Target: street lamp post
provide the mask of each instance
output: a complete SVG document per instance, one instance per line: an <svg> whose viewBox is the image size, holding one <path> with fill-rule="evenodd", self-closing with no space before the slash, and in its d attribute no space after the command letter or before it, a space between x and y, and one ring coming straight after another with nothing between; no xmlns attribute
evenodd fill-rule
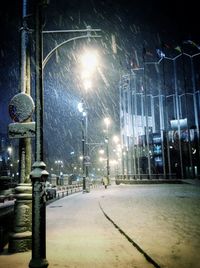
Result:
<svg viewBox="0 0 200 268"><path fill-rule="evenodd" d="M109 144L108 129L110 124L110 120L107 116L105 119L104 117L104 121L106 125L106 136L105 140L106 146L106 163L107 175L108 185L110 185L110 172L109 157Z"/></svg>
<svg viewBox="0 0 200 268"><path fill-rule="evenodd" d="M59 185L63 184L61 182L61 168L63 168L63 161L61 160L57 160L56 159L55 164L58 165L58 171L57 182L55 182Z"/></svg>
<svg viewBox="0 0 200 268"><path fill-rule="evenodd" d="M89 171L90 159L89 155L88 138L88 115L87 106L82 97L82 100L78 107L79 110L82 114L82 144L83 164L83 192L88 192L89 190L89 185L86 185L87 180L89 176ZM97 65L97 61L98 57L96 51L87 51L81 56L80 61L82 68L83 68L81 77L82 77L83 86L87 95L88 90L92 87L91 77Z"/></svg>
<svg viewBox="0 0 200 268"><path fill-rule="evenodd" d="M45 268L48 266L48 262L46 259L46 206L45 183L49 173L45 170L46 166L43 160L43 110L44 106L43 93L43 70L53 53L60 47L68 43L77 39L91 38L102 37L97 35L91 35L91 32L101 31L98 29L93 29L89 26L84 30L77 30L55 31L43 32L42 30L43 20L42 15L43 9L43 5L48 3L48 1L37 0L35 4L35 49L36 47L35 56L35 71L36 99L36 109L35 107L36 115L36 150L35 156L36 160L33 165L33 169L31 173L32 185L32 194L33 198L32 205L32 258L29 263L29 268ZM85 32L87 33L84 35L74 37L63 42L50 51L43 61L43 33L62 33Z"/></svg>
<svg viewBox="0 0 200 268"><path fill-rule="evenodd" d="M36 50L35 55L35 59L36 69L35 67L36 76L35 74L36 80L36 151L35 156L36 160L33 165L33 169L31 173L32 185L32 246L32 258L29 263L29 268L44 268L48 267L48 262L46 258L46 212L45 189L45 182L48 176L48 172L45 170L46 166L43 160L43 109L44 105L43 98L43 70L42 66L43 58L42 50L43 46L42 41L42 1L38 0L35 5L35 21L36 25L35 34L35 44Z"/></svg>
<svg viewBox="0 0 200 268"><path fill-rule="evenodd" d="M109 157L109 141L108 137L105 138L106 148L106 161L107 165L106 166L107 172L107 176L108 184L110 184L110 172Z"/></svg>
<svg viewBox="0 0 200 268"><path fill-rule="evenodd" d="M61 169L63 166L63 161L61 160L57 160L56 159L55 164L58 165L58 176L62 175L61 174Z"/></svg>
<svg viewBox="0 0 200 268"><path fill-rule="evenodd" d="M80 111L82 114L81 124L82 142L82 162L83 180L83 192L86 192L86 179L88 176L88 166L86 162L86 157L88 152L87 151L87 113L84 103L83 98L81 102L81 103L78 104L79 113Z"/></svg>

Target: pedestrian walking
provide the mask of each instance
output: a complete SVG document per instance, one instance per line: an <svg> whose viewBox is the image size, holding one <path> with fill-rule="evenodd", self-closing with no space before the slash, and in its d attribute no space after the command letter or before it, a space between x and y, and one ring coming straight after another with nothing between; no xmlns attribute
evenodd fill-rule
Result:
<svg viewBox="0 0 200 268"><path fill-rule="evenodd" d="M107 189L108 183L108 179L105 175L102 180L103 186L104 184L105 189Z"/></svg>

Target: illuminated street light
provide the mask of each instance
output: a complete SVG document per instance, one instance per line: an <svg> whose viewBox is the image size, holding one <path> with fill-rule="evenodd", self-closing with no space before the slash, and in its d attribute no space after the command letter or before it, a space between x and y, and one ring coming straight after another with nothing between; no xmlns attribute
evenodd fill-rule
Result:
<svg viewBox="0 0 200 268"><path fill-rule="evenodd" d="M106 151L107 165L106 164L107 170L107 175L108 185L110 185L110 173L109 158L109 143L108 130L111 120L110 122L110 118L106 117L105 119L104 117L104 122L106 125L106 135L105 139L106 147Z"/></svg>
<svg viewBox="0 0 200 268"><path fill-rule="evenodd" d="M106 158L100 157L99 156L99 161L102 162L106 160Z"/></svg>
<svg viewBox="0 0 200 268"><path fill-rule="evenodd" d="M108 128L110 124L111 123L110 118L106 117L105 119L104 117L104 122L106 126L106 130L108 133Z"/></svg>
<svg viewBox="0 0 200 268"><path fill-rule="evenodd" d="M92 76L95 71L97 67L98 61L98 55L96 51L92 50L88 50L82 55L80 59L81 65L81 75L83 86L86 91L91 89L92 87L92 79L91 81Z"/></svg>
<svg viewBox="0 0 200 268"><path fill-rule="evenodd" d="M77 105L79 112L83 113L84 109L83 108L83 102L78 103L78 107Z"/></svg>
<svg viewBox="0 0 200 268"><path fill-rule="evenodd" d="M92 50L91 51L87 51L82 55L81 60L81 64L84 71L83 75L84 73L86 76L87 77L91 77L91 72L92 74L97 66L98 60L98 55L96 51Z"/></svg>
<svg viewBox="0 0 200 268"><path fill-rule="evenodd" d="M62 167L63 169L63 161L61 160L57 160L56 159L55 164L58 165L58 174L60 177L60 171Z"/></svg>
<svg viewBox="0 0 200 268"><path fill-rule="evenodd" d="M104 150L102 149L100 149L99 152L99 154L104 154Z"/></svg>
<svg viewBox="0 0 200 268"><path fill-rule="evenodd" d="M119 137L116 135L113 136L113 141L116 143L120 142L119 141Z"/></svg>
<svg viewBox="0 0 200 268"><path fill-rule="evenodd" d="M10 145L7 149L7 150L10 156L12 153L12 147Z"/></svg>

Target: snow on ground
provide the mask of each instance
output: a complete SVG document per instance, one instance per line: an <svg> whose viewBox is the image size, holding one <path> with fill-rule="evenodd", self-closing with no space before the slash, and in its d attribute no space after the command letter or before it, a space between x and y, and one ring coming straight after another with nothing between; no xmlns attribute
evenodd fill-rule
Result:
<svg viewBox="0 0 200 268"><path fill-rule="evenodd" d="M115 222L123 230L146 252L162 267L179 268L195 268L200 267L200 215L200 188L195 185L188 185L184 184L170 185L163 184L161 185L137 185L129 186L123 185L110 188L102 197L100 202L105 211Z"/></svg>
<svg viewBox="0 0 200 268"><path fill-rule="evenodd" d="M47 259L49 262L49 268L57 267L61 268L65 267L72 268L111 268L115 267L122 268L149 268L154 267L144 257L119 231L105 216L100 207L101 206L104 212L118 226L147 254L162 268L198 268L200 261L200 187L195 185L179 184L159 184L151 185L131 185L109 186L107 190L102 186L86 194L79 193L61 199L47 206ZM31 257L31 252L12 254L7 254L6 249L0 256L0 267L5 267L10 268L14 266L17 268L23 268L27 267Z"/></svg>

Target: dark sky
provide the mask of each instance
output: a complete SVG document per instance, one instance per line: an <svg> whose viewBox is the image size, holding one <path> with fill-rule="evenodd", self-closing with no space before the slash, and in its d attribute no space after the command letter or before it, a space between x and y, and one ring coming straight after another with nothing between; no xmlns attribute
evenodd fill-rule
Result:
<svg viewBox="0 0 200 268"><path fill-rule="evenodd" d="M187 5L182 1L144 1L140 0L136 1L126 0L115 1L107 0L103 1L90 0L86 1L76 0L71 1L63 0L50 0L50 5L46 8L45 30L60 29L80 29L90 25L94 28L101 28L102 32L102 40L100 44L104 50L104 55L109 52L106 57L108 70L104 69L110 83L109 87L102 84L96 90L96 98L98 105L91 101L91 113L95 111L95 116L100 118L101 109L99 103L101 102L103 113L107 112L106 108L109 100L109 111L114 117L117 122L118 115L118 104L117 100L118 88L117 76L111 74L110 70L128 70L133 51L136 50L141 59L142 53L142 49L143 45L152 50L159 46L161 41L175 45L181 44L183 40L191 39L197 43L200 43L200 38L198 26L198 9L194 1L187 1ZM4 1L4 5L0 10L1 39L0 46L0 92L1 96L0 101L0 133L6 133L8 124L11 120L8 114L8 107L10 99L18 92L19 72L19 56L20 26L21 1ZM47 128L50 134L58 137L61 132L68 136L69 135L66 131L67 126L56 118L55 112L51 113L50 107L57 109L61 106L60 116L63 118L68 111L64 108L66 104L71 113L67 121L72 123L72 118L74 115L72 104L73 100L77 98L73 90L74 85L69 75L63 70L73 71L71 63L61 69L53 65L48 67L46 71L46 80L47 86L46 91L51 97L47 98L45 119L49 122L54 122L51 126L48 124ZM118 53L115 57L111 56L111 34L115 35L117 44L119 48ZM55 44L55 37L50 37L44 47L45 50ZM56 86L59 90L55 90L54 78L58 77L62 72L62 78ZM64 94L64 98L59 98L59 103L55 101L58 93ZM68 55L74 51L68 50ZM51 130L55 128L55 132L52 134ZM65 54L60 55L63 59ZM69 102L64 100L68 98ZM78 124L76 131L78 133ZM68 91L64 90L68 87Z"/></svg>
<svg viewBox="0 0 200 268"><path fill-rule="evenodd" d="M131 57L133 47L140 50L143 45L149 47L154 46L158 46L159 40L166 42L173 42L175 46L183 40L191 39L198 43L199 39L198 18L198 9L194 1L172 1L146 1L140 0L136 1L126 0L115 1L107 0L102 1L90 0L86 1L80 0L67 1L59 0L50 0L50 4L47 9L45 29L49 30L54 29L66 29L85 28L86 25L90 25L95 28L101 28L106 42L109 42L111 34L115 34L117 43L122 49L119 53L123 56L128 53L128 57ZM0 106L1 118L0 116L1 127L0 132L2 132L2 124L4 129L2 114L6 113L6 106L10 97L9 91L11 95L18 91L18 77L19 49L21 1L5 1L0 10L1 39L0 46L0 64L1 74L0 85L1 97ZM154 39L153 45L149 40Z"/></svg>

